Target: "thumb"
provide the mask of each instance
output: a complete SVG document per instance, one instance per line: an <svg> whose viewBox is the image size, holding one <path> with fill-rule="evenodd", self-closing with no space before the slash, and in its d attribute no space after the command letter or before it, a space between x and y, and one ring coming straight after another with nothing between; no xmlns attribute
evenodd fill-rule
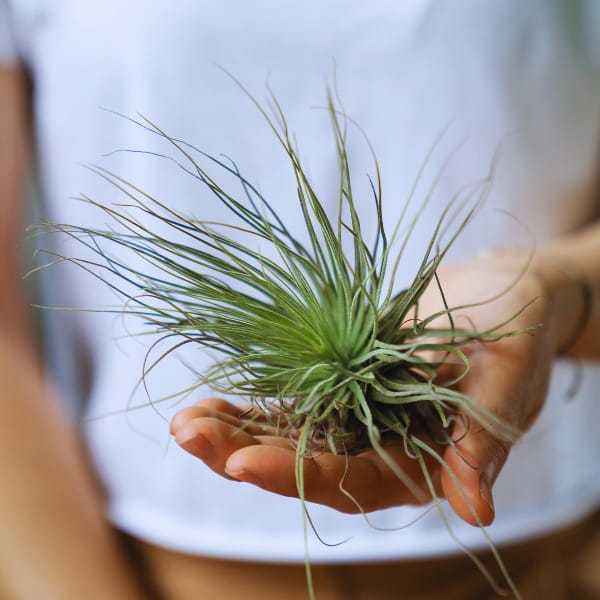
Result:
<svg viewBox="0 0 600 600"><path fill-rule="evenodd" d="M510 449L510 443L494 436L474 422L466 431L464 425L456 424L454 434L455 444L448 447L444 453L444 459L449 469L442 469L441 482L444 494L452 508L461 519L473 525L488 525L493 522L495 514L492 492L492 488L499 473L507 460Z"/></svg>

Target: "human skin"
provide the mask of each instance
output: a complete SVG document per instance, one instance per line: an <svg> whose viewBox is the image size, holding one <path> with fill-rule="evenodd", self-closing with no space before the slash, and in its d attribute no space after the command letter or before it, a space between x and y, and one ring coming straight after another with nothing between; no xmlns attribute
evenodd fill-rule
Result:
<svg viewBox="0 0 600 600"><path fill-rule="evenodd" d="M505 329L531 329L531 332L490 343L477 343L462 348L470 359L471 371L458 385L459 389L521 433L529 428L543 407L554 357L563 351L574 357L590 359L600 358L600 292L600 223L592 226L541 249L532 257L520 251L492 254L439 270L440 279L449 306L461 306L500 296L491 302L457 311L460 326L484 330L518 313ZM223 476L254 484L266 490L286 496L298 497L295 473L295 450L273 431L258 424L248 427L243 410L216 397L179 411L172 419L171 430L180 446ZM455 425L456 446L439 449L456 480L432 458L427 461L438 493L445 498L460 518L473 525L489 525L495 517L492 488L516 438L499 437L480 427L473 426L465 432ZM326 453L304 461L305 498L346 512L370 511L420 502L398 479L373 450L348 458ZM426 485L417 462L406 457L400 441L386 444L386 450L424 491ZM443 306L438 292L432 287L420 302L420 314L432 314ZM593 293L584 329L580 331L582 313L586 312L582 280ZM354 502L338 488L343 476L345 489L355 498ZM571 343L575 331L578 339Z"/></svg>
<svg viewBox="0 0 600 600"><path fill-rule="evenodd" d="M78 600L82 598L93 600L138 600L145 596L105 517L103 497L85 458L85 453L75 429L59 408L36 351L22 283L22 268L19 258L25 201L24 182L29 115L28 87L25 75L18 69L0 68L0 223L0 415L0 480L2 484L0 503L0 596L12 600Z"/></svg>

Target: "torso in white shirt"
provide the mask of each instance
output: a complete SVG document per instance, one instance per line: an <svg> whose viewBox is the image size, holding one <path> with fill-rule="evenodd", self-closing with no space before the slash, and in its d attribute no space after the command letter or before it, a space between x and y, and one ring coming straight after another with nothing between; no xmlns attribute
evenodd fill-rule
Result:
<svg viewBox="0 0 600 600"><path fill-rule="evenodd" d="M325 197L337 186L336 161L325 113L314 109L325 102L325 82L335 77L345 109L367 132L381 163L387 219L393 219L404 203L424 156L443 128L449 127L427 167L420 194L449 159L431 205L417 229L418 242L409 247L398 285L406 282L430 232L433 217L459 188L485 176L497 147L503 147L493 190L474 225L461 236L453 260L493 247L542 243L594 219L600 207L594 196L600 116L600 11L591 2L569 12L570 2L494 2L376 1L350 4L341 0L296 2L112 1L105 2L9 0L10 22L18 51L33 72L42 182L51 218L63 222L95 222L99 215L68 198L83 193L108 203L115 193L79 165L86 162L101 163L154 195L204 219L226 217L194 181L164 159L130 153L106 154L118 149L167 150L154 135L102 108L135 116L138 110L170 133L213 154L228 154L289 222L297 224L294 187L281 152L257 111L218 66L240 78L259 99L265 97L267 81L284 107L315 185ZM200 554L258 560L305 560L300 503L220 478L169 442L167 420L176 408L168 403L86 423L85 433L95 462L109 493L111 518L124 530L158 544ZM514 451L496 486L497 522L489 529L495 542L508 541L563 525L593 509L600 498L600 487L595 460L600 450L600 438L590 425L599 421L599 369L587 367L576 399L567 403L570 366L558 365L546 408L537 424ZM333 548L308 537L312 561L389 559L447 553L458 549L434 511L407 529L393 532L374 531L361 516L342 515L324 507L310 506L316 529L327 542L350 541ZM123 322L110 316L84 313L70 316L70 328L89 345L96 367L85 411L91 417L122 410L141 373L147 343L124 335ZM117 305L119 300L84 273L71 269L54 282L53 299L58 304L85 307ZM156 399L181 387L194 376L176 360L169 360L148 379L151 394ZM357 133L351 135L350 160L365 195L372 166L365 143ZM413 520L422 510L405 508L382 511L371 518L378 527L395 527ZM457 536L471 547L486 544L481 532L449 517ZM53 343L53 353L69 357L76 352L75 340L63 335ZM209 360L198 351L189 355L198 369ZM144 390L139 389L131 404L145 402Z"/></svg>

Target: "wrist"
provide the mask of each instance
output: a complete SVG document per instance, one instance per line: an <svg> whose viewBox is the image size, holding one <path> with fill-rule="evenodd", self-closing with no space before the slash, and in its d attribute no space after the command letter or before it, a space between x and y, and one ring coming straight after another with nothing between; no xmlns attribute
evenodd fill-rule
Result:
<svg viewBox="0 0 600 600"><path fill-rule="evenodd" d="M531 270L538 279L544 291L544 296L549 303L548 326L553 327L554 353L558 355L576 355L583 340L586 328L591 317L592 307L592 290L578 266L568 259L549 252L540 252L531 262Z"/></svg>
<svg viewBox="0 0 600 600"><path fill-rule="evenodd" d="M508 273L521 288L522 294L532 300L537 297L544 302L543 318L541 322L546 332L546 339L551 346L552 355L578 355L583 342L584 334L592 315L593 304L592 289L583 275L583 270L568 257L549 249L544 249L533 254L529 251L517 249L490 252L479 256L474 260L485 269Z"/></svg>

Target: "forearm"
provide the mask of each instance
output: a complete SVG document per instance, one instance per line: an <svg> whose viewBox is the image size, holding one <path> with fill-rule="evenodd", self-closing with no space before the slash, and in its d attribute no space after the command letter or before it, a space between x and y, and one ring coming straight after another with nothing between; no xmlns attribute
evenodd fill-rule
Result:
<svg viewBox="0 0 600 600"><path fill-rule="evenodd" d="M38 371L4 339L0 339L0 369L2 418L0 422L0 480L3 484L0 505L0 596L16 600L34 598L65 600L84 598L136 600L143 597L133 574L105 518L100 493L90 475L75 433L60 413Z"/></svg>
<svg viewBox="0 0 600 600"><path fill-rule="evenodd" d="M135 600L143 597L133 574L105 518L100 492L93 481L75 432L51 397L35 352L22 286L20 241L23 224L23 184L26 149L26 87L23 74L16 69L0 69L0 420L0 598L14 600L42 599L47 600L112 599Z"/></svg>

